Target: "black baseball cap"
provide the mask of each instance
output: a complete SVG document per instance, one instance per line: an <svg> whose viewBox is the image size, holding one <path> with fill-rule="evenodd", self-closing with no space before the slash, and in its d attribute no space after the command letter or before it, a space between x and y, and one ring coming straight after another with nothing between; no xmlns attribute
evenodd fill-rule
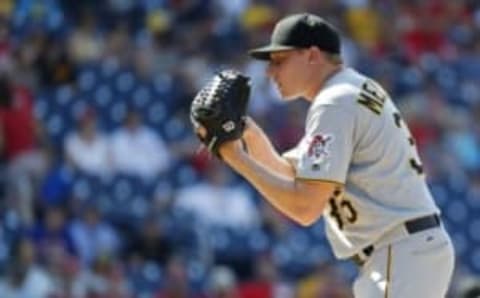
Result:
<svg viewBox="0 0 480 298"><path fill-rule="evenodd" d="M319 16L307 13L297 14L288 16L282 19L276 24L272 34L270 44L266 46L254 49L249 51L249 55L255 59L264 60L270 60L270 53L278 51L303 48L308 48L312 46L316 46L323 51L334 54L340 54L340 37L336 28Z"/></svg>

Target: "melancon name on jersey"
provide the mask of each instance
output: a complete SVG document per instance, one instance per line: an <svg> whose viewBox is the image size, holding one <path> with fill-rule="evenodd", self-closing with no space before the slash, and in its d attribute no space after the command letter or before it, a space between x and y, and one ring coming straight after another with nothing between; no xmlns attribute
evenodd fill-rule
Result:
<svg viewBox="0 0 480 298"><path fill-rule="evenodd" d="M385 90L378 84L372 80L368 80L363 83L357 102L362 105L366 107L373 112L378 115L382 114L383 107L385 102L389 97Z"/></svg>

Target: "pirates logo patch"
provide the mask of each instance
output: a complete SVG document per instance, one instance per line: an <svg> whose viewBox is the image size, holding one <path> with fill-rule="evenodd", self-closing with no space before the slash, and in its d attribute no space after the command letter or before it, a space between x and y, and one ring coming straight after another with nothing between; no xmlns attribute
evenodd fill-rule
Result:
<svg viewBox="0 0 480 298"><path fill-rule="evenodd" d="M312 169L319 170L320 166L329 156L329 152L328 148L330 144L333 140L333 135L327 135L317 134L312 136L308 144L308 148L307 155L308 153L308 158L312 160Z"/></svg>

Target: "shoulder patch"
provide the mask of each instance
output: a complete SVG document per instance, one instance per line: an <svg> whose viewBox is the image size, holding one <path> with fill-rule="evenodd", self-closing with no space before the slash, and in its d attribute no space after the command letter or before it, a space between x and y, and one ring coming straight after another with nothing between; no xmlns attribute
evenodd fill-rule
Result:
<svg viewBox="0 0 480 298"><path fill-rule="evenodd" d="M312 161L312 165L314 169L318 168L328 158L330 154L329 149L329 145L334 141L334 136L329 134L314 134L308 142L308 149L307 153L308 157Z"/></svg>

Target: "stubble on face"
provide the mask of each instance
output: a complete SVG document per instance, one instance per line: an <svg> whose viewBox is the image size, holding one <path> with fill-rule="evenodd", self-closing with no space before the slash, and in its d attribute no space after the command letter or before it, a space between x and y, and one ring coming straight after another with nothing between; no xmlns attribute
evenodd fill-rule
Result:
<svg viewBox="0 0 480 298"><path fill-rule="evenodd" d="M290 100L295 97L292 96L290 88L291 88L291 81L292 81L288 72L291 66L293 66L289 64L293 61L288 61L293 58L294 52L293 50L284 51L271 53L270 66L270 77L275 84L277 89L284 100Z"/></svg>
<svg viewBox="0 0 480 298"><path fill-rule="evenodd" d="M308 71L307 61L303 58L306 58L303 49L297 49L293 50L289 50L271 53L269 68L269 76L275 84L280 94L284 100L288 101L297 99L301 97L304 90L302 90L304 84L303 80L305 79L304 71Z"/></svg>

